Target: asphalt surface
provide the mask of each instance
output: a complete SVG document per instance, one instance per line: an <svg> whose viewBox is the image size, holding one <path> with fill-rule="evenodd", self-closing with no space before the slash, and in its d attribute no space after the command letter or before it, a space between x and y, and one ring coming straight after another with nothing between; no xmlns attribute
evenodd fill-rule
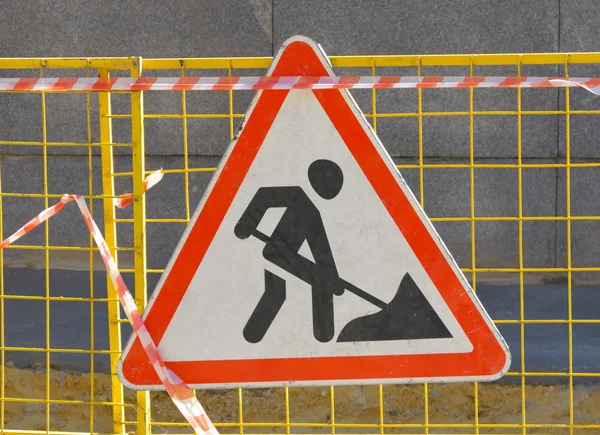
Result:
<svg viewBox="0 0 600 435"><path fill-rule="evenodd" d="M532 324L526 323L523 330L525 355L524 364L526 372L565 373L569 371L569 327L565 321L568 317L568 292L565 284L537 284L524 286L524 318L528 320L555 320L557 323ZM56 349L88 349L105 350L109 348L106 302L87 302L51 301L49 305L50 347ZM44 348L46 343L46 303L42 300L5 299L4 337L6 347ZM575 373L600 372L600 323L574 323L572 327L572 366ZM493 285L480 283L477 287L477 294L491 317L496 320L518 320L520 316L519 286L513 285ZM45 271L30 269L4 269L5 294L39 296L45 296ZM90 297L90 273L82 271L50 270L50 296L65 297ZM600 286L574 286L572 290L572 318L576 320L600 319ZM512 354L511 372L521 372L521 327L519 323L497 325L509 346ZM53 367L70 370L89 371L91 362L89 355L80 353L54 352L51 357ZM45 352L6 351L5 358L19 367L35 366L40 371L45 364ZM106 298L105 274L97 271L94 275L94 298ZM95 354L94 359L95 371L109 372L108 354ZM564 383L568 377L532 377L527 378L529 382ZM122 339L125 344L131 332L129 325L124 325ZM575 377L575 382L594 382L597 377ZM159 276L149 276L148 287L154 288ZM520 382L519 377L504 377L502 382ZM132 276L125 275L126 282L132 289ZM93 336L91 332L92 315L94 327Z"/></svg>

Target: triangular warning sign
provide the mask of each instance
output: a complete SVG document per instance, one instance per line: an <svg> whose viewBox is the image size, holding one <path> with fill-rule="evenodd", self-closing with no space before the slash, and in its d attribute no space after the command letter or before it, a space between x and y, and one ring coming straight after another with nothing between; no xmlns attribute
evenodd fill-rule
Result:
<svg viewBox="0 0 600 435"><path fill-rule="evenodd" d="M192 388L475 380L491 380L501 377L510 366L509 350L441 240L347 90L272 90L258 92L234 140L230 145L162 277L143 318L167 365ZM285 42L268 73L273 76L333 76L326 57L314 42L297 36ZM159 389L162 385L136 337L128 344L118 368L120 379L133 389Z"/></svg>

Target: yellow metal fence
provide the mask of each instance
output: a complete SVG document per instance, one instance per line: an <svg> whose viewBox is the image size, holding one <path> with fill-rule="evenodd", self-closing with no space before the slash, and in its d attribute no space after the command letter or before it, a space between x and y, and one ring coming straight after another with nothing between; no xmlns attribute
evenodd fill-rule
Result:
<svg viewBox="0 0 600 435"><path fill-rule="evenodd" d="M551 90L561 98L561 107L525 107L523 90L502 90L513 95L510 108L483 110L477 107L477 96L492 101L497 94L485 90L443 90L451 101L460 92L467 104L459 110L429 110L423 96L440 90L373 90L356 92L359 104L377 132L388 119L416 121L415 155L399 159L399 171L418 180L415 193L428 211L427 171L463 171L467 211L464 215L430 215L435 225L458 223L471 256L462 267L476 291L481 280L511 277L519 291L519 318L494 318L497 324L518 327L520 338L518 369L507 374L508 383L270 389L196 392L221 433L294 433L511 434L600 434L600 392L589 385L578 386L577 379L596 379L600 373L573 369L573 327L578 324L598 325L599 319L573 319L573 284L578 273L599 273L600 264L574 265L572 259L573 223L600 221L600 213L571 213L572 195L586 194L571 188L572 172L581 168L600 170L600 163L593 159L575 160L571 155L571 121L582 116L589 125L597 123L600 110L575 104L585 91L571 89ZM47 93L0 94L3 117L26 113L36 121L24 122L38 137L28 141L29 131L0 132L0 238L6 237L38 211L56 202L63 193L85 193L96 220L103 223L103 233L142 311L152 282L163 272L164 262L158 253L169 255L190 217L222 151L232 137L252 95L243 91L174 91L155 96L144 92L88 93L69 101L61 129L53 127L63 101ZM59 225L60 214L38 231L0 253L0 314L3 322L0 338L0 431L8 433L190 433L190 429L163 393L126 392L114 372L122 347L121 332L130 331L109 281L102 275L92 237L64 240L59 236L72 230ZM533 75L576 74L572 71L600 71L600 53L532 54L331 57L334 68L341 74L366 75L501 75ZM259 75L267 71L271 58L167 59L112 58L108 59L0 59L0 73L4 76L124 76ZM548 373L526 370L526 326L567 325L568 370ZM477 213L477 171L509 170L517 173L517 187L511 196L516 213L489 215ZM566 315L562 318L527 318L524 300L528 277L549 274L566 285ZM527 225L543 222L564 223L565 263L535 267L525 261ZM513 156L493 160L477 157L475 123L484 117L516 117L517 133ZM555 214L525 213L524 170L559 170L564 178L563 194ZM524 143L532 131L523 132L522 119L526 117L559 117L564 137L558 139L565 152L558 156L532 161L523 157ZM511 267L478 257L477 224L511 222L517 234L517 263ZM465 154L449 162L429 153L424 138L429 118L464 122ZM55 346L56 313L63 311L66 303L70 310L88 312L85 322L74 333L89 337L87 347ZM26 313L36 305L42 315L39 343L28 339L28 319L22 319L24 335L18 340L8 336L10 314L20 302ZM74 296L68 285L53 278L54 263L64 270L77 269L89 271L87 288ZM43 285L32 293L8 280L14 267L40 272ZM148 196L142 196L144 176L162 166L167 176ZM86 370L68 371L55 362L64 355L87 357ZM116 211L110 199L132 189L136 199L129 211ZM83 138L68 139L75 117L69 110L81 110ZM106 322L106 346L97 346L99 322ZM150 123L168 136L148 137ZM18 357L25 361L37 360L30 369L12 361ZM110 374L97 369L98 361L109 361ZM536 385L536 378L554 378L556 384ZM178 189L180 196L174 199L166 196L169 190ZM400 94L413 105L400 108ZM174 235L165 248L163 234Z"/></svg>

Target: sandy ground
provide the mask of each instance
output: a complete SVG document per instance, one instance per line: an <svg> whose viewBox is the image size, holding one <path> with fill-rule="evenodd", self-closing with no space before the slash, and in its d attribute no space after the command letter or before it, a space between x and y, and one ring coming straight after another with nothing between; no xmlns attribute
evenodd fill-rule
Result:
<svg viewBox="0 0 600 435"><path fill-rule="evenodd" d="M5 397L16 399L39 399L39 403L6 402L4 408L4 429L46 430L45 384L46 374L44 369L31 370L19 369L9 365L5 370L4 389ZM473 424L475 413L473 384L429 384L429 424ZM522 420L522 391L520 385L479 384L479 424L520 424ZM50 430L112 433L112 408L108 405L70 404L50 403ZM334 419L336 424L378 424L380 419L379 386L335 387L335 410ZM569 386L530 385L525 387L526 418L528 424L569 424ZM385 424L421 424L425 422L423 385L395 385L383 387L383 415ZM290 422L326 424L331 422L330 388L290 388ZM285 423L285 393L283 389L243 390L242 397L243 419L245 423L272 422ZM68 400L91 401L91 375L51 370L50 396L52 400ZM219 391L202 391L197 394L215 423L235 423L239 421L238 390ZM152 393L153 402L152 417L155 433L191 433L180 414L164 393ZM576 386L574 392L574 425L600 425L600 385L588 386ZM94 377L94 399L105 402L111 400L110 377L97 373ZM474 428L430 428L429 434L475 433ZM521 428L480 428L480 434L521 434ZM286 433L283 427L244 427L244 433ZM528 428L528 434L568 434L568 428ZM292 433L332 433L329 427L292 427ZM379 428L337 428L336 433L379 433ZM423 427L385 429L387 433L424 433ZM575 429L578 434L600 434L600 428ZM135 408L130 406L125 414L128 421L135 421ZM238 427L220 427L221 433L239 433ZM133 403L136 393L126 390L127 403ZM93 407L93 428L89 425ZM131 424L126 430L132 431L136 428ZM167 424L176 422L181 426Z"/></svg>

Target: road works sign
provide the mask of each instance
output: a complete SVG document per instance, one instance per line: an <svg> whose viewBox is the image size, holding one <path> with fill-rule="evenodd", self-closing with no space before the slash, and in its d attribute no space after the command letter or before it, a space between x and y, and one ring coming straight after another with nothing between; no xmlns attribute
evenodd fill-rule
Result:
<svg viewBox="0 0 600 435"><path fill-rule="evenodd" d="M492 380L503 376L511 362L509 350L428 219L347 90L272 90L258 92L172 257L144 315L145 323L168 367L192 388L477 380ZM268 73L273 76L333 76L328 60L317 45L306 38L296 37L285 42ZM161 383L136 337L130 341L119 364L119 375L125 384L134 389L161 389Z"/></svg>

